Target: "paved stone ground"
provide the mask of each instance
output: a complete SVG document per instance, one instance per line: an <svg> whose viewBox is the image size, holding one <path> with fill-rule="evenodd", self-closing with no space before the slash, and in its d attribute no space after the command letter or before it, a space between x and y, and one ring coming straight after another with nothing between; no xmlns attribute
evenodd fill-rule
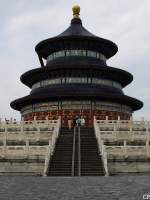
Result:
<svg viewBox="0 0 150 200"><path fill-rule="evenodd" d="M42 177L23 177L15 176L17 177L4 176L0 176L0 200L83 200L81 199L88 200L143 200L143 194L150 193L150 176L124 176L102 177L83 177L79 178L63 177L64 178L58 177L53 178L49 177L44 178Z"/></svg>

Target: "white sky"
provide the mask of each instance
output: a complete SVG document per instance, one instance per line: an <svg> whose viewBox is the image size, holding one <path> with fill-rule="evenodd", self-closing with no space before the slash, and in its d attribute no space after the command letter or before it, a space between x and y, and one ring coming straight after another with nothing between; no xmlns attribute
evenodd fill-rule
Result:
<svg viewBox="0 0 150 200"><path fill-rule="evenodd" d="M71 9L73 5L78 4L81 6L81 18L84 26L92 33L111 40L117 44L119 48L119 52L107 62L108 65L126 70L134 75L134 81L123 90L126 94L144 101L144 106L141 110L134 113L134 118L139 119L144 116L146 120L150 120L150 71L149 67L150 59L150 27L149 23L150 19L150 0L102 0L82 0L78 1L66 0L7 0L3 1L1 0L0 15L0 23L1 27L0 36L0 65L1 69L0 78L1 82L0 87L1 94L0 99L0 116L3 118L8 118L13 117L19 119L20 115L19 112L12 110L9 105L12 100L28 95L30 90L20 82L20 75L31 69L39 67L39 63L38 58L34 50L35 45L42 40L57 35L65 30L69 26L72 15Z"/></svg>

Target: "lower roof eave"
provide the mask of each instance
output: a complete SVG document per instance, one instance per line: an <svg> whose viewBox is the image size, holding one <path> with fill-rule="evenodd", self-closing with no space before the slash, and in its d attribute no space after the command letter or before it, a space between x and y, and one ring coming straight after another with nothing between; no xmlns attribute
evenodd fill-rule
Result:
<svg viewBox="0 0 150 200"><path fill-rule="evenodd" d="M10 103L11 108L15 109L16 110L21 111L22 108L28 105L34 104L37 103L52 101L70 100L93 100L104 101L108 102L119 103L131 107L133 111L135 111L141 109L143 106L143 102L140 101L140 100L124 95L115 95L115 96L111 94L108 95L108 94L92 95L89 94L88 96L86 95L78 96L71 94L73 95L65 95L55 96L47 94L47 95L38 96L36 95L29 95L22 98L18 99L15 100Z"/></svg>

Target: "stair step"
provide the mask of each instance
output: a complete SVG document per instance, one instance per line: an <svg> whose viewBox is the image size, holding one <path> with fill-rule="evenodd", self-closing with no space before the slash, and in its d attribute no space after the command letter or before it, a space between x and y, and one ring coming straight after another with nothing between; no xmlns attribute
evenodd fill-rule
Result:
<svg viewBox="0 0 150 200"><path fill-rule="evenodd" d="M104 175L103 166L102 160L97 147L97 143L93 128L89 128L83 127L80 130L80 138L81 162L81 176L102 176ZM52 156L48 174L50 176L71 176L72 168L72 158L73 144L73 140L74 130L72 129L70 130L66 128L62 128L58 139L57 140L55 148L54 155ZM76 134L75 142L76 142L75 150L75 154L74 171L75 176L78 176L78 134ZM76 130L78 130L77 127Z"/></svg>

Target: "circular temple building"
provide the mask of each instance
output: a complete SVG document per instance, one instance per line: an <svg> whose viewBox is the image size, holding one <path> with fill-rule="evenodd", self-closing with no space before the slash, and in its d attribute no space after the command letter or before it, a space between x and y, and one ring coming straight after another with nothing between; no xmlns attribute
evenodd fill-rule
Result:
<svg viewBox="0 0 150 200"><path fill-rule="evenodd" d="M21 82L32 89L29 95L18 99L11 102L11 107L16 110L20 111L21 115L24 120L33 120L35 116L40 120L46 119L48 117L50 119L56 119L61 115L62 127L68 126L68 120L73 119L77 116L83 116L85 119L87 127L93 127L93 117L95 116L99 119L105 119L107 115L108 118L113 120L118 118L119 115L121 120L126 120L131 117L133 112L143 107L143 102L124 94L123 88L132 82L133 78L132 74L126 71L112 67L107 65L107 60L116 54L118 50L117 45L111 41L98 37L91 33L83 27L82 22L79 16L80 8L76 5L73 9L73 18L70 27L68 28L62 33L55 37L44 40L37 44L35 48L38 55L41 67L28 71L21 76ZM44 64L44 60L46 60L46 64Z"/></svg>

